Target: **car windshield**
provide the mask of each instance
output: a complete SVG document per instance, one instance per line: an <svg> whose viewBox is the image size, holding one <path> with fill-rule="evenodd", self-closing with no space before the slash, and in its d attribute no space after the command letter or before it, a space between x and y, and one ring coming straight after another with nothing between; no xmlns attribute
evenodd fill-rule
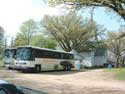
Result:
<svg viewBox="0 0 125 94"><path fill-rule="evenodd" d="M17 86L17 89L21 90L24 94L48 94L45 92L41 91L28 88L24 87Z"/></svg>
<svg viewBox="0 0 125 94"><path fill-rule="evenodd" d="M15 94L22 94L22 92L19 88L18 90L15 85L11 84L2 84L1 86L7 90L8 91L10 91L14 93Z"/></svg>

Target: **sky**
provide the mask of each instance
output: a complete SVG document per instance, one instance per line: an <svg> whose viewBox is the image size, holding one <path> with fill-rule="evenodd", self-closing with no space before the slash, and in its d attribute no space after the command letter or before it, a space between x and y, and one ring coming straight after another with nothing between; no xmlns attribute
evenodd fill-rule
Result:
<svg viewBox="0 0 125 94"><path fill-rule="evenodd" d="M2 26L6 32L6 35L10 37L15 36L17 32L19 32L20 27L23 22L30 19L33 19L37 21L40 21L45 14L53 15L57 15L61 13L59 9L58 8L54 8L48 7L49 6L42 1L46 1L44 0L0 0L0 26ZM118 30L123 23L123 20L119 20L121 19L117 16L112 14L113 13L107 12L103 12L105 11L104 8L99 8L95 10L94 15L94 20L99 24L104 25L104 27L111 31L114 30L112 31ZM84 14L88 16L89 12L87 11L85 11Z"/></svg>
<svg viewBox="0 0 125 94"><path fill-rule="evenodd" d="M17 32L19 32L20 27L23 22L29 20L29 19L33 19L37 21L40 21L45 14L54 15L56 15L58 13L57 9L52 9L54 8L47 7L47 5L43 4L45 3L41 1L43 0L0 0L0 26L2 26L6 32L6 35L9 36L15 36Z"/></svg>
<svg viewBox="0 0 125 94"><path fill-rule="evenodd" d="M107 29L107 31L118 31L121 27L121 26L125 25L124 20L118 15L116 14L118 13L113 12L113 11L103 7L97 7L99 8L95 8L93 13L94 15L93 16L94 22L95 20L97 24L105 26L103 27ZM81 13L82 13L83 17L86 18L86 17L90 18L90 14L91 16L90 12L92 8L87 8L83 9Z"/></svg>

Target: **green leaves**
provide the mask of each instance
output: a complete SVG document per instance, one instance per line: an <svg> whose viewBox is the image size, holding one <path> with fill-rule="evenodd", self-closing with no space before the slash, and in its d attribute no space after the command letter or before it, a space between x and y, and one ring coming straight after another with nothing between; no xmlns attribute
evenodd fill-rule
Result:
<svg viewBox="0 0 125 94"><path fill-rule="evenodd" d="M4 30L0 25L0 60L2 56L2 54L4 43Z"/></svg>
<svg viewBox="0 0 125 94"><path fill-rule="evenodd" d="M43 34L38 34L40 35L36 35L32 37L32 41L30 45L35 46L42 47L43 48L56 49L57 43L54 38L50 37L44 37Z"/></svg>
<svg viewBox="0 0 125 94"><path fill-rule="evenodd" d="M33 34L37 33L37 23L31 19L23 23L20 29L21 33L20 31L20 35L22 35L22 37L25 41L25 44L23 45L29 45L30 43L31 37L32 39Z"/></svg>
<svg viewBox="0 0 125 94"><path fill-rule="evenodd" d="M40 25L39 27L39 23L34 21L34 20L31 19L25 22L21 25L20 31L21 32L17 33L17 35L15 39L14 46L21 46L28 45L41 47L46 48L55 49L57 44L56 43L55 39L54 39L50 36L48 36L50 37L44 36L43 31L40 31L42 30Z"/></svg>

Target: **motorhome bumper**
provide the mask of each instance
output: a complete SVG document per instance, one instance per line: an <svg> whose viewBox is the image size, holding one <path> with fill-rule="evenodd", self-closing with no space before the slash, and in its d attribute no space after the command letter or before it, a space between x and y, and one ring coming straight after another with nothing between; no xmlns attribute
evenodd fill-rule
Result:
<svg viewBox="0 0 125 94"><path fill-rule="evenodd" d="M27 67L17 66L14 68L19 71L32 71L36 68L31 67Z"/></svg>

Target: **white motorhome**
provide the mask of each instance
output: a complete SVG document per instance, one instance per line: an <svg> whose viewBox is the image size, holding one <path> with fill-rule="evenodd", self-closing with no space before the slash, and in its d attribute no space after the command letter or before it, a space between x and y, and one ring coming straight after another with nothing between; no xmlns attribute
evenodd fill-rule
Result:
<svg viewBox="0 0 125 94"><path fill-rule="evenodd" d="M4 55L3 60L5 67L9 68L7 69L12 69L14 66L15 57L16 53L16 48L6 48L4 51Z"/></svg>
<svg viewBox="0 0 125 94"><path fill-rule="evenodd" d="M20 46L22 47L18 47L16 53L16 58L15 63L17 71L18 70L26 71L24 70L28 71L27 70L29 71L34 70L38 72L46 70L60 70L58 69L70 70L72 70L70 69L74 67L74 55L72 53L61 51L54 50L43 48L36 47L30 46Z"/></svg>

